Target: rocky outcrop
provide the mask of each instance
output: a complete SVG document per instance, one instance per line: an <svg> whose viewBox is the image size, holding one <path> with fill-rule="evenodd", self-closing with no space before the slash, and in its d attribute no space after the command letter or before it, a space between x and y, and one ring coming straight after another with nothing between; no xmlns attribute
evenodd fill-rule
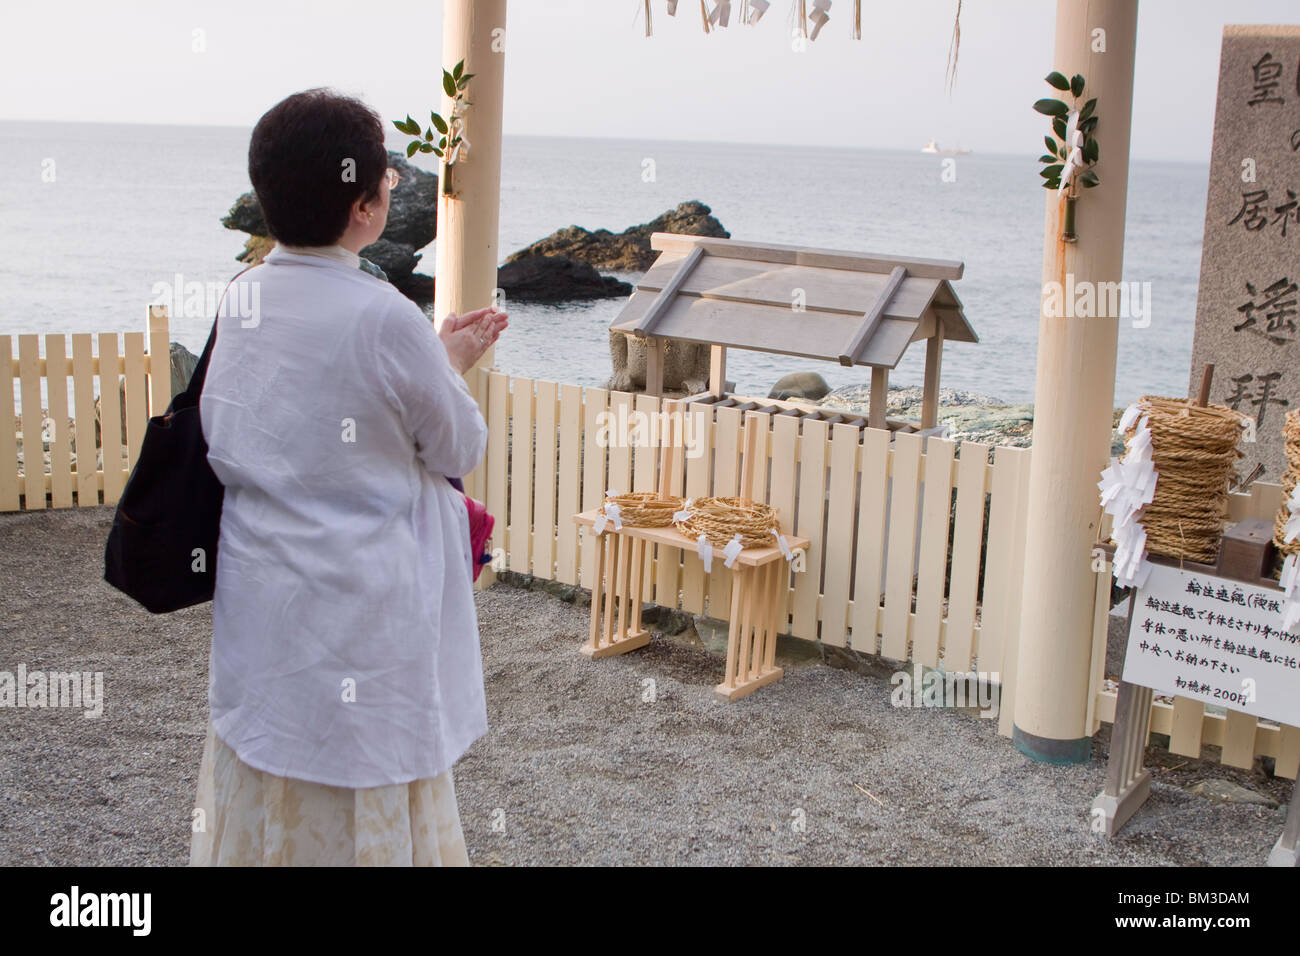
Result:
<svg viewBox="0 0 1300 956"><path fill-rule="evenodd" d="M1026 447L1032 445L1033 404L1006 404L997 399L975 393L951 389L939 389L938 424L948 426L948 438L1007 446ZM920 386L890 387L887 397L886 417L908 420L920 420L923 390ZM865 416L869 410L869 384L842 387L831 392L820 404L826 407L856 412Z"/></svg>
<svg viewBox="0 0 1300 956"><path fill-rule="evenodd" d="M555 255L514 257L498 270L497 285L504 293L507 305L512 300L549 303L574 300L586 300L630 295L633 290L631 285L612 276L603 276L591 265L565 256Z"/></svg>
<svg viewBox="0 0 1300 956"><path fill-rule="evenodd" d="M707 391L710 359L710 345L668 339L665 348L664 373L664 392L674 395L693 395ZM644 392L646 385L647 361L645 340L622 332L610 331L609 338L613 373L606 387L611 389L630 392Z"/></svg>
<svg viewBox="0 0 1300 956"><path fill-rule="evenodd" d="M241 195L221 221L223 226L231 230L244 232L252 236L268 236L269 232L257 199L254 192L250 191Z"/></svg>
<svg viewBox="0 0 1300 956"><path fill-rule="evenodd" d="M767 397L779 400L798 399L817 401L828 395L830 391L829 386L820 374L813 372L799 372L787 374L777 381Z"/></svg>
<svg viewBox="0 0 1300 956"><path fill-rule="evenodd" d="M172 341L170 345L170 365L171 397L173 398L187 387L198 361L198 357L191 353L182 344Z"/></svg>
<svg viewBox="0 0 1300 956"><path fill-rule="evenodd" d="M659 255L650 248L650 237L655 231L723 238L730 238L730 234L711 213L711 209L699 201L686 201L648 223L630 227L619 234L606 229L591 231L575 225L564 228L511 255L506 262L534 256L562 255L587 263L597 268L617 272L645 272Z"/></svg>
<svg viewBox="0 0 1300 956"><path fill-rule="evenodd" d="M411 299L423 306L433 301L433 278L414 271L422 257L418 252L435 239L437 229L438 177L411 164L399 153L389 151L389 162L400 174L401 180L391 194L387 227L378 241L362 250L361 254L385 272L390 282ZM256 265L274 245L254 193L248 192L238 198L221 222L226 228L250 234L243 251L236 259L249 265Z"/></svg>
<svg viewBox="0 0 1300 956"><path fill-rule="evenodd" d="M729 238L730 234L703 203L693 200L682 203L653 220L616 233L606 229L591 231L578 226L564 228L510 256L507 263L535 255L562 255L583 261L595 267L620 272L645 272L659 256L650 246L650 236L657 232ZM707 389L710 351L708 346L671 340L666 347L664 387L669 394L697 394ZM644 341L620 332L610 332L610 346L612 374L607 387L624 391L644 391L646 376L646 351Z"/></svg>

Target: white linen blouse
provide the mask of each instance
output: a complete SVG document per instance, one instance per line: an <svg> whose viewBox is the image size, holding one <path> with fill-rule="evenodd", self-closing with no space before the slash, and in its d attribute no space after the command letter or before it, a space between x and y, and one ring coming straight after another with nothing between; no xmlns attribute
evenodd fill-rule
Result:
<svg viewBox="0 0 1300 956"><path fill-rule="evenodd" d="M243 762L268 773L339 787L366 788L442 775L486 729L486 709L471 575L468 517L462 498L444 476L464 476L479 463L486 445L486 426L464 381L453 369L429 318L390 285L358 269L356 255L341 249L276 249L228 289L199 407L211 465L225 488L216 567L209 697L214 730Z"/></svg>

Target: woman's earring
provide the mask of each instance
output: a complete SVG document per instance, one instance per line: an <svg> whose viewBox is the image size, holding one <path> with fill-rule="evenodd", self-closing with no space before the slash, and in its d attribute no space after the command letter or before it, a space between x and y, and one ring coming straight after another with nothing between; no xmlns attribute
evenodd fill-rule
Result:
<svg viewBox="0 0 1300 956"><path fill-rule="evenodd" d="M373 221L373 213L369 213L367 216L367 221L369 222Z"/></svg>

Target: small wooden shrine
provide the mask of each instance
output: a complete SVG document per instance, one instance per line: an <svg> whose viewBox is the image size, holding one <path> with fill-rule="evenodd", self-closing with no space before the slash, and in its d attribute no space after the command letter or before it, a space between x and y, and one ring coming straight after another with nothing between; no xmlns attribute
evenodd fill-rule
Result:
<svg viewBox="0 0 1300 956"><path fill-rule="evenodd" d="M858 424L894 430L916 430L918 424L885 420L888 377L912 343L924 340L927 345L921 430L936 425L942 348L944 341L978 342L951 283L963 277L963 262L887 256L656 232L650 246L662 254L637 283L636 289L610 328L647 340L647 393L663 395L664 348L669 339L711 345L709 395L692 397L690 401L735 405L743 409L852 422L855 416L800 404L726 394L726 352L731 347L871 367L870 420Z"/></svg>

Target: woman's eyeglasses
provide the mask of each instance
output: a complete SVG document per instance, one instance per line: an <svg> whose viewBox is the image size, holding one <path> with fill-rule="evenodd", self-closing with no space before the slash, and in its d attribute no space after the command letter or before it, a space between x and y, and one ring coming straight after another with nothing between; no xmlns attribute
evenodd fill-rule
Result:
<svg viewBox="0 0 1300 956"><path fill-rule="evenodd" d="M385 170L385 178L390 190L396 188L401 180L401 176L397 169L390 167Z"/></svg>

